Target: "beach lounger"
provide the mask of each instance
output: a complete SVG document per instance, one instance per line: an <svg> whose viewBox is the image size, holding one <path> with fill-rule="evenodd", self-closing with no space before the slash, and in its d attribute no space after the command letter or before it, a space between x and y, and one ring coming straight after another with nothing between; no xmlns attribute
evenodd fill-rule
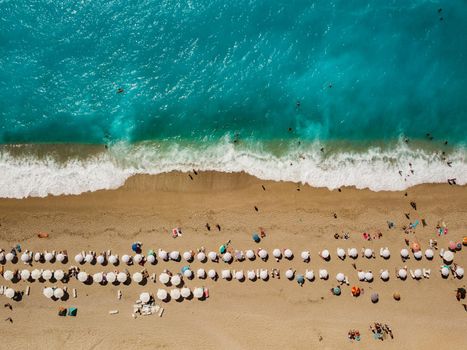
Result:
<svg viewBox="0 0 467 350"><path fill-rule="evenodd" d="M162 317L164 310L164 308L160 308L159 315L159 317Z"/></svg>
<svg viewBox="0 0 467 350"><path fill-rule="evenodd" d="M111 310L110 309L109 314L114 315L119 313L119 311L117 310Z"/></svg>
<svg viewBox="0 0 467 350"><path fill-rule="evenodd" d="M413 279L415 279L415 276L413 271L411 270L409 270L410 274Z"/></svg>
<svg viewBox="0 0 467 350"><path fill-rule="evenodd" d="M122 296L122 294L121 290L118 290L117 295L117 299L120 300Z"/></svg>
<svg viewBox="0 0 467 350"><path fill-rule="evenodd" d="M431 270L432 269L425 269L424 267L423 272L423 276L426 278L430 278Z"/></svg>
<svg viewBox="0 0 467 350"><path fill-rule="evenodd" d="M77 292L75 288L73 288L72 293L73 293L73 297L76 298L77 298Z"/></svg>
<svg viewBox="0 0 467 350"><path fill-rule="evenodd" d="M26 289L25 293L28 297L30 293L30 286L27 286Z"/></svg>

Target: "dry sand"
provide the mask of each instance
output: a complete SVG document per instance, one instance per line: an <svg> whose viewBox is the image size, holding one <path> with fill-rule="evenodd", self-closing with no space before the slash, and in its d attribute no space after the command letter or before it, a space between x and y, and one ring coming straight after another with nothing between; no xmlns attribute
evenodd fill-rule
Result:
<svg viewBox="0 0 467 350"><path fill-rule="evenodd" d="M306 282L303 287L286 279L250 282L198 280L187 281L188 287L207 286L210 290L210 299L166 303L163 317L152 316L131 318L132 305L142 291L154 292L162 285L150 281L145 285L114 286L84 285L75 280L68 283L68 288L78 288L78 298L55 302L42 296L42 287L51 283L9 283L0 278L0 285L12 285L15 290L24 290L27 284L31 285L31 295L13 303L13 311L0 307L1 348L30 349L108 349L132 348L257 349L328 349L347 348L422 349L466 347L467 312L455 298L454 290L466 283L462 280L442 279L439 273L440 259L437 254L433 261L409 259L408 268L432 268L431 279L399 281L394 275L394 268L403 266L399 253L407 236L400 228L409 223L403 213L410 213L412 220L424 218L428 224L415 230L424 251L430 238L437 238L441 249L450 240L459 241L467 232L467 187L443 185L422 185L404 192L375 192L345 188L341 192L259 180L244 174L199 173L191 181L187 174L173 173L155 176L135 176L125 186L117 190L40 199L0 200L0 247L7 249L17 243L32 251L67 249L71 260L66 266L74 264L73 257L79 250L111 250L121 254L130 253L131 242L141 240L145 251L160 248L184 251L205 246L207 250L215 250L230 238L233 248L243 249L263 247L271 253L273 248L291 248L295 254L295 260L233 263L231 269L280 268L282 275L289 266L302 273L307 269L327 268L330 273L329 281ZM336 258L336 247L374 248L378 258L370 260L359 257L356 262L358 268L372 270L376 276L373 283L359 282L349 259L342 261ZM392 326L395 339L382 342L373 339L367 326L376 320ZM349 275L350 286L344 286L341 297L332 296L328 290L336 285L335 276L338 271ZM148 266L149 273L160 273L165 268L177 272L184 263L160 262L154 266ZM77 306L78 317L58 317L58 306ZM447 237L436 237L435 226L438 221L444 221L450 229ZM265 229L267 236L259 245L253 242L250 235L260 227ZM351 343L347 338L349 328L358 328L363 336L360 342ZM219 272L227 264L193 262L192 268L214 268ZM362 239L362 232L375 233L380 230L383 234L382 239L369 242ZM351 296L349 287L355 284L365 288L365 294L357 299ZM103 267L85 265L81 268L90 273L113 270L111 266ZM316 253L324 247L331 251L331 262L323 262ZM383 283L378 277L382 267L390 269L391 280ZM379 257L379 247L390 247L392 256L386 261ZM181 226L185 235L174 240L169 233L174 226ZM454 260L467 268L467 255L465 247ZM311 262L307 264L300 259L301 250L311 250ZM333 234L350 231L350 240L335 240ZM372 304L369 297L374 290L380 294L380 303ZM42 231L51 234L49 239L38 239L35 234ZM402 296L401 302L394 301L391 296L396 289ZM398 227L389 231L386 220L393 220ZM118 288L123 291L123 299L119 301L116 296ZM409 201L417 202L417 212L410 207ZM120 310L119 315L109 315L108 310ZM209 233L205 227L207 222L213 227ZM131 273L141 269L134 266L129 268ZM2 321L12 316L13 324ZM44 269L49 264L33 264ZM16 269L25 266L18 262ZM220 232L214 227L220 223ZM2 305L8 300L2 296Z"/></svg>

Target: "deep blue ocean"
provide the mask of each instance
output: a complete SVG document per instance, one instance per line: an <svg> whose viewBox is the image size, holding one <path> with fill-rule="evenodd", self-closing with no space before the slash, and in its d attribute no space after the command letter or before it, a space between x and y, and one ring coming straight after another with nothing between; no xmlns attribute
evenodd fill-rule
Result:
<svg viewBox="0 0 467 350"><path fill-rule="evenodd" d="M404 138L434 143L447 141L457 149L460 164L465 165L465 146L467 137L467 3L462 0L441 1L399 0L350 1L254 0L219 1L215 0L36 1L0 0L0 144L67 143L115 144L114 155L121 150L121 144L132 145L147 141L189 144L192 149L209 143L210 147L234 140L245 141L250 149L265 151L262 145L277 142L290 151L290 143L302 142L310 145L342 142L347 145L399 144ZM250 171L246 165L238 164L232 168ZM162 156L151 154L155 163ZM310 146L307 150L310 154L317 149ZM132 152L126 152L126 162ZM197 164L192 158L189 166Z"/></svg>

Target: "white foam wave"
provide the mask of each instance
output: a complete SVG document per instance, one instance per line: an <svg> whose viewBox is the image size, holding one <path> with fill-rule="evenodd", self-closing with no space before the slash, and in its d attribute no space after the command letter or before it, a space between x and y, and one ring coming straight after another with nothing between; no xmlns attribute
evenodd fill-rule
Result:
<svg viewBox="0 0 467 350"><path fill-rule="evenodd" d="M202 147L189 147L178 144L165 145L145 144L134 145L116 144L107 151L91 157L60 162L51 157L39 158L25 155L18 157L5 150L0 153L0 197L8 198L43 197L48 195L75 194L103 189L114 189L123 185L126 179L135 174L156 174L173 171L187 172L194 168L202 171L245 172L265 180L301 182L316 187L325 187L333 189L343 186L354 186L358 188L368 188L375 191L388 190L402 190L415 185L425 183L445 183L448 178L456 178L458 184L463 185L467 183L467 173L466 148L459 148L449 154L449 159L452 163L450 168L436 153L420 149L412 149L401 143L390 149L385 150L375 147L359 152L338 152L324 156L318 144L309 145L305 148L295 149L278 156L264 150L260 143L253 147L242 147L227 141Z"/></svg>

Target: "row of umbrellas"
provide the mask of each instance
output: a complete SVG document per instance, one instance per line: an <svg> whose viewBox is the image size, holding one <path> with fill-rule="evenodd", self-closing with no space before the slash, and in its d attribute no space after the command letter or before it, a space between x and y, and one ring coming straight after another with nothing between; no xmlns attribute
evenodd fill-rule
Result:
<svg viewBox="0 0 467 350"><path fill-rule="evenodd" d="M206 297L205 288L201 287L195 287L192 292L188 287L184 287L180 289L174 288L168 292L164 289L158 289L156 293L156 297L162 301L168 301L170 295L170 299L177 300L187 299L192 296L198 299L203 299ZM151 295L146 292L140 294L140 299L144 304L150 301Z"/></svg>

